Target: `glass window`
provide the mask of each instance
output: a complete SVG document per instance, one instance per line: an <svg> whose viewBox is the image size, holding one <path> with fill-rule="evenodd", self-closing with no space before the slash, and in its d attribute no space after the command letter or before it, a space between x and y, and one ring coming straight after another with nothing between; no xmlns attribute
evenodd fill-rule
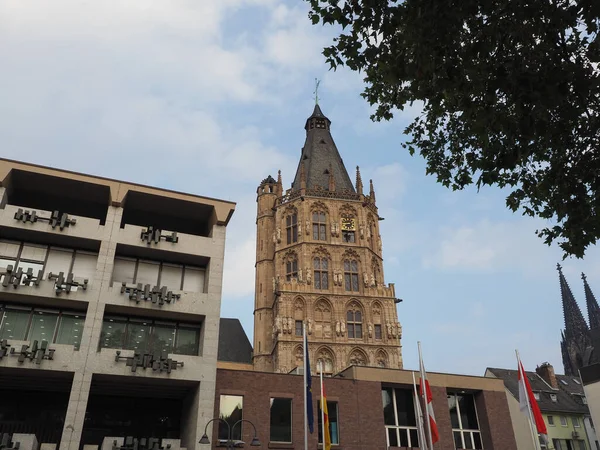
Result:
<svg viewBox="0 0 600 450"><path fill-rule="evenodd" d="M547 416L548 425L553 426L554 426L554 417L550 415Z"/></svg>
<svg viewBox="0 0 600 450"><path fill-rule="evenodd" d="M580 427L580 423L578 417L572 417L573 426L576 427Z"/></svg>
<svg viewBox="0 0 600 450"><path fill-rule="evenodd" d="M292 399L286 398L270 398L270 442L277 442L292 443Z"/></svg>
<svg viewBox="0 0 600 450"><path fill-rule="evenodd" d="M347 313L347 322L348 338L362 339L362 316L361 311L355 310L348 310Z"/></svg>
<svg viewBox="0 0 600 450"><path fill-rule="evenodd" d="M181 290L182 282L183 270L183 266L177 265L167 264L163 264L160 277L160 286L166 286L169 290L173 291L177 291Z"/></svg>
<svg viewBox="0 0 600 450"><path fill-rule="evenodd" d="M312 218L313 216L313 240L326 240L326 217L325 213L321 212L314 212Z"/></svg>
<svg viewBox="0 0 600 450"><path fill-rule="evenodd" d="M313 259L314 271L314 285L315 289L328 289L328 258L317 258L319 257Z"/></svg>
<svg viewBox="0 0 600 450"><path fill-rule="evenodd" d="M560 416L560 420L561 426L565 426L565 428L568 424L567 423L567 418L564 416Z"/></svg>
<svg viewBox="0 0 600 450"><path fill-rule="evenodd" d="M98 255L96 254L77 251L75 255L72 272L75 277L85 279L92 280L96 271Z"/></svg>
<svg viewBox="0 0 600 450"><path fill-rule="evenodd" d="M293 259L295 260L287 261L286 264L286 280L289 282L293 278L297 278L298 276L298 263L297 259Z"/></svg>
<svg viewBox="0 0 600 450"><path fill-rule="evenodd" d="M55 274L64 273L65 275L69 273L71 268L71 264L73 259L73 250L68 250L53 248L52 247L49 251L47 260L44 272L44 278L47 279L49 273Z"/></svg>
<svg viewBox="0 0 600 450"><path fill-rule="evenodd" d="M220 395L220 401L219 418L225 420L231 428L238 421L243 419L243 397L235 395ZM221 440L225 440L229 439L228 432L229 428L223 423L219 422L218 437ZM231 438L234 440L241 440L243 423L240 423L233 429Z"/></svg>
<svg viewBox="0 0 600 450"><path fill-rule="evenodd" d="M354 243L355 241L355 232L353 231L349 231L343 230L342 233L342 237L344 242L350 243Z"/></svg>
<svg viewBox="0 0 600 450"><path fill-rule="evenodd" d="M193 355L198 355L199 341L199 330L192 328L182 328L177 328L176 338L177 342L176 345L176 349L174 353L178 354Z"/></svg>
<svg viewBox="0 0 600 450"><path fill-rule="evenodd" d="M293 214L286 217L286 230L287 244L294 243L298 241L297 220L297 215Z"/></svg>
<svg viewBox="0 0 600 450"><path fill-rule="evenodd" d="M17 258L19 252L20 244L19 242L10 241L4 240L0 240L0 258Z"/></svg>
<svg viewBox="0 0 600 450"><path fill-rule="evenodd" d="M152 288L158 284L158 277L160 265L158 263L150 261L144 261L140 260L138 263L138 266L136 278L136 283L140 283L144 285L149 284Z"/></svg>
<svg viewBox="0 0 600 450"><path fill-rule="evenodd" d="M386 428L386 434L388 442L388 446L395 446L416 448L419 447L418 434L416 423L416 418L414 408L414 394L412 389L408 389L383 387L382 390L382 396L384 411L384 421Z"/></svg>
<svg viewBox="0 0 600 450"><path fill-rule="evenodd" d="M136 259L131 259L119 257L115 257L113 269L113 275L112 277L113 283L123 283L132 284L134 283L136 266Z"/></svg>
<svg viewBox="0 0 600 450"><path fill-rule="evenodd" d="M61 314L58 331L56 339L56 344L62 344L73 345L75 350L79 350L83 328L85 321L85 317L80 315Z"/></svg>
<svg viewBox="0 0 600 450"><path fill-rule="evenodd" d="M453 394L448 394L448 403L455 444L455 449L474 449L478 450L483 449L479 430L475 405L474 396L470 394Z"/></svg>
<svg viewBox="0 0 600 450"><path fill-rule="evenodd" d="M353 260L345 260L344 263L344 271L345 291L359 291L358 272L358 265L357 261Z"/></svg>
<svg viewBox="0 0 600 450"><path fill-rule="evenodd" d="M375 335L375 339L380 340L382 339L382 328L381 324L375 324L374 327Z"/></svg>
<svg viewBox="0 0 600 450"><path fill-rule="evenodd" d="M296 320L295 323L295 335L298 336L302 336L303 334L303 322L300 320Z"/></svg>
<svg viewBox="0 0 600 450"><path fill-rule="evenodd" d="M550 398L552 402L557 402L557 395L555 394L550 394Z"/></svg>
<svg viewBox="0 0 600 450"><path fill-rule="evenodd" d="M126 319L110 318L104 318L100 340L100 348L124 348L123 344L125 339L126 331Z"/></svg>
<svg viewBox="0 0 600 450"><path fill-rule="evenodd" d="M155 324L153 328L152 345L151 351L156 355L162 352L173 353L173 350L175 342L175 332L176 328L175 325L169 324Z"/></svg>
<svg viewBox="0 0 600 450"><path fill-rule="evenodd" d="M45 246L41 246L29 244L24 244L20 256L20 260L27 260L31 261L44 262L46 257L47 247Z"/></svg>
<svg viewBox="0 0 600 450"><path fill-rule="evenodd" d="M7 309L3 313L0 325L0 339L25 340L30 320L31 312L30 310Z"/></svg>
<svg viewBox="0 0 600 450"><path fill-rule="evenodd" d="M183 284L183 290L191 292L204 292L205 274L205 270L195 268L185 267L184 279Z"/></svg>
<svg viewBox="0 0 600 450"><path fill-rule="evenodd" d="M133 350L141 352L149 351L150 329L150 322L136 321L131 320L128 324L127 328L125 349Z"/></svg>
<svg viewBox="0 0 600 450"><path fill-rule="evenodd" d="M34 311L32 318L28 339L31 343L32 342L37 340L40 345L42 341L46 341L52 343L54 338L54 334L58 320L58 313L50 312Z"/></svg>
<svg viewBox="0 0 600 450"><path fill-rule="evenodd" d="M333 401L327 401L327 408L329 424L329 431L332 445L339 445L338 422L338 403ZM322 426L321 402L322 401L318 400L318 443L322 444L323 440L322 433Z"/></svg>

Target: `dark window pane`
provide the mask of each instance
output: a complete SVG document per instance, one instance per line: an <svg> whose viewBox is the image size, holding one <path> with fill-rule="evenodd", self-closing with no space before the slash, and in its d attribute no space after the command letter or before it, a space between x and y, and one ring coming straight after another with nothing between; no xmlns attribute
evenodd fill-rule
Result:
<svg viewBox="0 0 600 450"><path fill-rule="evenodd" d="M315 212L312 217L313 217L313 221L316 222L320 221L319 220L319 214Z"/></svg>
<svg viewBox="0 0 600 450"><path fill-rule="evenodd" d="M291 216L287 216L286 219L286 226L290 226L291 224Z"/></svg>
<svg viewBox="0 0 600 450"><path fill-rule="evenodd" d="M198 355L199 345L199 340L200 330L192 328L178 328L176 334L176 347L174 353L178 354L193 355Z"/></svg>
<svg viewBox="0 0 600 450"><path fill-rule="evenodd" d="M346 274L344 275L345 283L345 289L346 291L350 291L351 289L351 279L350 274Z"/></svg>
<svg viewBox="0 0 600 450"><path fill-rule="evenodd" d="M315 275L314 285L315 289L321 289L321 280L320 273L318 272L316 272Z"/></svg>
<svg viewBox="0 0 600 450"><path fill-rule="evenodd" d="M303 324L301 320L296 320L295 323L295 335L298 336L302 336L303 334Z"/></svg>
<svg viewBox="0 0 600 450"><path fill-rule="evenodd" d="M352 260L354 261L351 262L351 267L353 272L358 272L358 268L357 261Z"/></svg>
<svg viewBox="0 0 600 450"><path fill-rule="evenodd" d="M347 321L349 322L353 322L354 320L354 315L353 311L347 311Z"/></svg>
<svg viewBox="0 0 600 450"><path fill-rule="evenodd" d="M352 289L353 291L357 291L359 290L358 279L358 275L354 274L352 276Z"/></svg>
<svg viewBox="0 0 600 450"><path fill-rule="evenodd" d="M150 326L150 322L137 322L129 321L127 328L127 333L125 349L143 352L147 351L149 348Z"/></svg>
<svg viewBox="0 0 600 450"><path fill-rule="evenodd" d="M414 448L418 448L420 445L419 441L418 440L418 433L416 429L411 429L410 432L410 447Z"/></svg>
<svg viewBox="0 0 600 450"><path fill-rule="evenodd" d="M292 264L293 272L296 273L298 272L298 261L296 260L294 260Z"/></svg>
<svg viewBox="0 0 600 450"><path fill-rule="evenodd" d="M156 356L163 352L169 353L173 353L173 349L175 344L175 326L166 324L161 324L153 326L152 347L152 351Z"/></svg>
<svg viewBox="0 0 600 450"><path fill-rule="evenodd" d="M297 222L297 215L295 214L293 215L292 216L292 225L295 225Z"/></svg>
<svg viewBox="0 0 600 450"><path fill-rule="evenodd" d="M84 316L74 315L67 315L63 314L60 319L58 333L56 339L56 344L62 344L73 345L75 350L79 349L85 318Z"/></svg>
<svg viewBox="0 0 600 450"><path fill-rule="evenodd" d="M292 238L293 242L297 242L298 239L297 226L294 226L292 229Z"/></svg>
<svg viewBox="0 0 600 450"><path fill-rule="evenodd" d="M31 315L31 311L19 310L6 310L0 324L0 339L4 339L25 340L26 335ZM2 314L0 311L0 318L2 318Z"/></svg>
<svg viewBox="0 0 600 450"><path fill-rule="evenodd" d="M414 410L413 391L408 389L394 389L396 397L396 409L398 420L398 426L416 426L416 422Z"/></svg>
<svg viewBox="0 0 600 450"><path fill-rule="evenodd" d="M392 388L382 388L382 397L384 417L384 421L385 425L397 425L395 421L393 402L392 395Z"/></svg>
<svg viewBox="0 0 600 450"><path fill-rule="evenodd" d="M224 420L232 427L235 423L243 418L243 396L227 395L220 395L220 404L219 417ZM218 438L225 440L229 439L228 432L228 427L223 423L219 422ZM237 425L233 431L232 440L241 440L243 423Z"/></svg>
<svg viewBox="0 0 600 450"><path fill-rule="evenodd" d="M344 270L347 271L345 272L350 271L350 262L348 261L344 261Z"/></svg>
<svg viewBox="0 0 600 450"><path fill-rule="evenodd" d="M271 398L270 419L270 442L291 442L292 412L291 413L292 399L287 399Z"/></svg>
<svg viewBox="0 0 600 450"><path fill-rule="evenodd" d="M104 318L100 339L100 348L124 348L124 340L126 332L126 322L124 319L110 318Z"/></svg>
<svg viewBox="0 0 600 450"><path fill-rule="evenodd" d="M314 269L320 269L320 259L318 258L314 258L313 263L313 265Z"/></svg>
<svg viewBox="0 0 600 450"><path fill-rule="evenodd" d="M362 315L360 311L356 311L355 314L355 321L358 322L362 322Z"/></svg>
<svg viewBox="0 0 600 450"><path fill-rule="evenodd" d="M391 428L389 428L388 431L389 446L392 447L396 447L398 446L397 429Z"/></svg>
<svg viewBox="0 0 600 450"><path fill-rule="evenodd" d="M478 426L473 395L465 394L467 395L458 395L459 408L460 410L462 426L463 429L478 429Z"/></svg>
<svg viewBox="0 0 600 450"><path fill-rule="evenodd" d="M448 396L448 404L451 421L451 424L452 428L460 428L458 417L458 414L456 404L456 396L453 394L449 395Z"/></svg>
<svg viewBox="0 0 600 450"><path fill-rule="evenodd" d="M382 339L382 332L381 325L379 324L377 324L373 327L375 327L375 339Z"/></svg>
<svg viewBox="0 0 600 450"><path fill-rule="evenodd" d="M458 449L464 449L462 442L461 434L462 433L458 431L454 431L453 434L455 444L455 448Z"/></svg>
<svg viewBox="0 0 600 450"><path fill-rule="evenodd" d="M319 238L319 226L316 224L314 224L313 227L313 238L314 240L318 240Z"/></svg>
<svg viewBox="0 0 600 450"><path fill-rule="evenodd" d="M465 449L473 449L474 447L473 448L471 433L469 432L463 432L463 438L465 446Z"/></svg>
<svg viewBox="0 0 600 450"><path fill-rule="evenodd" d="M324 289L328 289L328 274L327 272L323 272L321 275L321 288Z"/></svg>
<svg viewBox="0 0 600 450"><path fill-rule="evenodd" d="M354 326L353 324L349 324L348 327L348 338L354 338Z"/></svg>
<svg viewBox="0 0 600 450"><path fill-rule="evenodd" d="M34 311L32 318L28 339L31 343L32 342L37 340L40 345L42 341L46 341L51 344L54 338L54 334L58 320L58 313Z"/></svg>
<svg viewBox="0 0 600 450"><path fill-rule="evenodd" d="M482 450L483 448L481 440L481 437L479 432L475 432L473 433L474 445L475 443L474 448L478 450Z"/></svg>
<svg viewBox="0 0 600 450"><path fill-rule="evenodd" d="M325 224L321 224L319 230L320 228L320 240L326 240L326 226Z"/></svg>
<svg viewBox="0 0 600 450"><path fill-rule="evenodd" d="M287 228L286 233L287 244L291 244L292 242L292 232L291 228Z"/></svg>
<svg viewBox="0 0 600 450"><path fill-rule="evenodd" d="M362 338L362 325L360 324L355 324L355 338L359 339Z"/></svg>
<svg viewBox="0 0 600 450"><path fill-rule="evenodd" d="M408 441L408 430L404 429L399 429L400 439L400 447L407 447L409 446Z"/></svg>
<svg viewBox="0 0 600 450"><path fill-rule="evenodd" d="M323 258L321 262L321 267L322 269L327 270L328 268L328 260L325 258Z"/></svg>

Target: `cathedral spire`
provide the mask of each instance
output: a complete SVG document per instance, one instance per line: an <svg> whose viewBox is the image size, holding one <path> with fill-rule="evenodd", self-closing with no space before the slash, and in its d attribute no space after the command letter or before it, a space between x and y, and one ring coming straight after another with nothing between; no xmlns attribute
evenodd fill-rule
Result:
<svg viewBox="0 0 600 450"><path fill-rule="evenodd" d="M585 292L589 323L590 329L600 328L600 307L588 283L587 282L587 278L583 272L582 275L582 279L584 283L584 288Z"/></svg>
<svg viewBox="0 0 600 450"><path fill-rule="evenodd" d="M565 335L567 339L572 336L577 336L587 334L589 330L588 326L580 309L562 272L562 267L557 263L557 268L559 275L562 301L565 325Z"/></svg>
<svg viewBox="0 0 600 450"><path fill-rule="evenodd" d="M330 180L330 174L333 175L336 192L344 192L355 193L355 189L350 178L330 132L331 121L322 113L319 104L315 104L312 115L308 118L305 125L306 139L302 151L301 157L292 186L293 191L302 189L301 184L303 170L307 190L318 189L329 190Z"/></svg>
<svg viewBox="0 0 600 450"><path fill-rule="evenodd" d="M362 195L363 193L363 184L360 172L359 166L356 166L356 190L359 195Z"/></svg>
<svg viewBox="0 0 600 450"><path fill-rule="evenodd" d="M375 204L376 202L375 192L373 184L373 180L371 178L370 183L370 198L372 203Z"/></svg>

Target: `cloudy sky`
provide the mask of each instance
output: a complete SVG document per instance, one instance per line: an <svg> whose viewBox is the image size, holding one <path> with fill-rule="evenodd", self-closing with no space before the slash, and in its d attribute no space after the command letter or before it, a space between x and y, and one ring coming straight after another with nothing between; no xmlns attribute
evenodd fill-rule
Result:
<svg viewBox="0 0 600 450"><path fill-rule="evenodd" d="M450 192L425 175L423 161L404 152L399 145L406 138L401 131L419 110L410 108L388 123L371 123L369 107L361 98L362 82L359 75L345 70L330 73L320 50L331 41L332 30L309 25L307 4L300 0L102 0L55 0L51 1L5 0L0 3L0 156L235 201L237 208L228 230L222 316L239 318L251 338L253 322L256 187L263 178L282 169L285 187L289 188L304 139L304 122L313 109L314 78L321 79L321 108L332 121L332 132L349 171L359 164L365 180L374 179L382 222L386 282L395 282L397 295L405 300L397 308L403 327L403 352L406 368L417 368L416 341L422 340L427 369L482 375L487 366L515 367L514 349L518 348L528 369L548 360L562 373L559 339L563 323L556 264L562 255L557 248L547 248L533 232L545 223L510 213L504 206L505 192L489 188L480 191ZM600 294L600 253L591 248L585 260L565 260L563 269L579 302L585 305L580 273L585 271L592 287Z"/></svg>

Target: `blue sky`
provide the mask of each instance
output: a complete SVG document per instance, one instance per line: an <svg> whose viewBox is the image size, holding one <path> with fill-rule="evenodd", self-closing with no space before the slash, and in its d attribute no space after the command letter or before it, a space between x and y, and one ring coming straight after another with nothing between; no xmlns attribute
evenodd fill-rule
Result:
<svg viewBox="0 0 600 450"><path fill-rule="evenodd" d="M281 168L285 186L289 188L304 139L304 122L313 110L314 77L321 78L321 107L332 122L332 133L349 171L359 164L364 180L374 179L382 223L386 282L395 282L397 295L405 300L397 309L403 328L403 352L406 368L417 368L417 339L422 341L427 370L482 375L487 366L514 367L517 347L528 370L547 360L562 373L559 340L563 323L556 263L561 257L560 249L546 247L533 232L545 223L508 212L503 201L507 193L494 188L450 192L425 175L423 160L402 150L403 129L419 111L417 105L404 111L388 124L369 121L371 109L359 95L363 87L360 75L345 70L329 71L320 50L331 41L333 30L310 26L306 2L298 0L203 0L150 2L146 0L54 1L5 0L0 3L0 156L236 201L237 208L228 230L222 309L223 317L239 317L251 338L253 322L256 187L263 178ZM564 271L579 302L585 307L580 272L585 271L592 288L600 294L600 253L593 247L584 260L564 260Z"/></svg>

